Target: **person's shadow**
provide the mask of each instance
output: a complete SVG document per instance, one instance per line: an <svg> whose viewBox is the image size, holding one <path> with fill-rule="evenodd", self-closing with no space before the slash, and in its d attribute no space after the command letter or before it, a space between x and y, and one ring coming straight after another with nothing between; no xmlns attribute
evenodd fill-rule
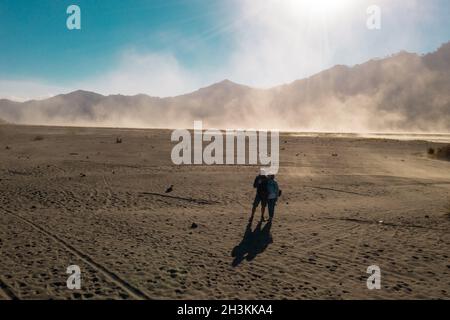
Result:
<svg viewBox="0 0 450 320"><path fill-rule="evenodd" d="M246 228L246 230L242 240L232 251L231 254L234 259L232 263L232 267L237 267L244 260L250 261L254 259L257 255L263 253L267 248L273 241L271 234L272 221L270 219L262 228L263 221L259 221L255 229L252 232L252 226L253 218L251 218Z"/></svg>

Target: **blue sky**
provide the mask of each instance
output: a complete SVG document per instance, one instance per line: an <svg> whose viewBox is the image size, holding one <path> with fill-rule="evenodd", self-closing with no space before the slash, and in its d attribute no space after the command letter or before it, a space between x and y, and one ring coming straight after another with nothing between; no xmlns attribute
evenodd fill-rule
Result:
<svg viewBox="0 0 450 320"><path fill-rule="evenodd" d="M187 92L226 78L257 87L269 87L305 77L337 64L353 65L375 57L382 57L403 50L424 53L436 50L441 44L450 40L450 0L380 0L374 1L356 0L93 0L0 0L0 96L20 100L45 97L78 89L90 90L106 94L115 93L130 94L145 93L157 96L169 96ZM366 26L366 8L372 4L378 4L382 10L382 30L368 30ZM82 30L68 30L66 26L66 8L74 3L81 8Z"/></svg>
<svg viewBox="0 0 450 320"><path fill-rule="evenodd" d="M205 61L212 66L220 60L228 46L228 39L219 35L200 43L201 51L189 49L184 42L195 41L202 34L226 21L225 1L211 0L206 1L202 0L133 0L129 1L117 0L53 0L49 1L21 0L1 0L0 5L0 19L1 23L0 36L2 44L0 55L0 75L20 78L29 76L64 82L91 74L107 71L115 62L120 53L130 47L143 51L171 51L185 64L194 67ZM66 9L71 4L77 4L81 9L82 31L71 31L66 28Z"/></svg>

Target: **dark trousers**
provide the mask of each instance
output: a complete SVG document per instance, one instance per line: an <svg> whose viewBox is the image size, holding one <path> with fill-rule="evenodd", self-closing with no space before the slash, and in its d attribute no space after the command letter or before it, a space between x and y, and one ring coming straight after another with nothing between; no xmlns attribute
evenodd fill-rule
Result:
<svg viewBox="0 0 450 320"><path fill-rule="evenodd" d="M254 200L253 205L253 209L255 209L259 206L260 202L262 207L266 207L267 203L266 196L261 196L261 195L257 193Z"/></svg>
<svg viewBox="0 0 450 320"><path fill-rule="evenodd" d="M274 217L275 208L277 200L278 199L268 199L268 203L269 217L272 218Z"/></svg>

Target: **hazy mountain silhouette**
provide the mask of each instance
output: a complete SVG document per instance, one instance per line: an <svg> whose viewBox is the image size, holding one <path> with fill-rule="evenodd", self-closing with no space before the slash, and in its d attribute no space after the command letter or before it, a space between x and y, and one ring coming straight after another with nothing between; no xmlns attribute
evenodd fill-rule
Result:
<svg viewBox="0 0 450 320"><path fill-rule="evenodd" d="M90 92L78 91L38 101L34 100L21 103L0 99L0 117L14 123L64 125L164 127L192 127L193 120L203 120L208 127L225 128L276 128L287 130L356 131L423 131L450 132L450 42L434 52L423 56L404 52L382 59L375 59L353 67L337 66L305 79L269 89L255 89L226 80L181 96L166 98L158 98L145 95L128 96L116 95L105 96Z"/></svg>

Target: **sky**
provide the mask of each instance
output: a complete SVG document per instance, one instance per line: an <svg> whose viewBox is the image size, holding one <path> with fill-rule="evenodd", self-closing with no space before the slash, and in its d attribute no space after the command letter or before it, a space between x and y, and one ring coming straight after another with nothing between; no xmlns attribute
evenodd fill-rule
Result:
<svg viewBox="0 0 450 320"><path fill-rule="evenodd" d="M450 39L450 0L198 0L17 0L0 0L0 97L20 101L43 98L80 89L106 94L145 94L162 97L183 94L225 79L259 88L266 88L284 84L309 76L338 64L355 65L377 57L382 58L403 50L422 54L434 51ZM69 30L65 22L69 16L66 11L70 5L78 5L81 11L81 30ZM380 30L367 29L367 7L377 5L381 11Z"/></svg>

